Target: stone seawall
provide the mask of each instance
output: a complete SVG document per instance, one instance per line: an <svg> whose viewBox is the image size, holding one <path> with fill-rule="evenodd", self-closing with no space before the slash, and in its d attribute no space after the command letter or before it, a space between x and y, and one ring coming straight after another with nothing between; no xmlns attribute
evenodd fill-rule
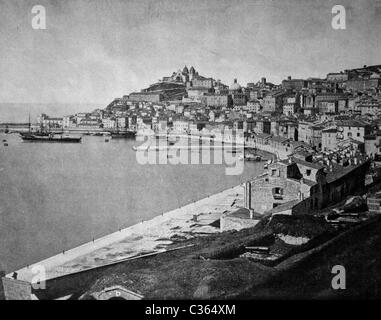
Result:
<svg viewBox="0 0 381 320"><path fill-rule="evenodd" d="M232 212L243 206L243 187L239 185L162 214L154 218L115 232L106 236L84 244L23 268L16 271L20 280L32 282L38 270L43 267L46 273L46 280L99 267L131 257L154 252L164 252L167 246L172 244L179 240L220 232L219 227L212 224L219 219L222 214ZM11 277L12 273L6 276Z"/></svg>

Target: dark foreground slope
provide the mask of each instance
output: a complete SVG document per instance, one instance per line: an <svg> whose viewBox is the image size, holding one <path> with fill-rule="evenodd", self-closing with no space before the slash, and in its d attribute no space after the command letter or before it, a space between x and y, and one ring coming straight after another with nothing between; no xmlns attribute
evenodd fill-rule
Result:
<svg viewBox="0 0 381 320"><path fill-rule="evenodd" d="M277 266L278 272L276 276L244 293L241 297L248 298L315 299L381 299L381 220L377 219L370 222L350 229L319 248L313 249L309 255L301 254L293 257ZM341 265L345 267L346 273L346 290L333 290L331 284L334 274L330 273L334 265Z"/></svg>
<svg viewBox="0 0 381 320"><path fill-rule="evenodd" d="M231 299L280 298L285 299L308 298L380 298L381 272L381 223L379 219L370 220L361 224L342 230L336 230L329 225L324 225L321 220L313 218L280 217L270 222L265 220L254 228L235 232L227 232L185 241L173 246L193 245L186 248L121 263L48 281L47 289L35 292L40 299L52 299L68 295L75 299L92 299L93 294L113 286L118 285L142 295L147 299ZM254 261L242 256L247 246L267 246L278 259L271 261ZM332 267L338 264L343 265L347 272L347 289L338 292L331 289ZM311 240L305 245L293 245L282 243L277 235L281 233L293 236L308 236Z"/></svg>

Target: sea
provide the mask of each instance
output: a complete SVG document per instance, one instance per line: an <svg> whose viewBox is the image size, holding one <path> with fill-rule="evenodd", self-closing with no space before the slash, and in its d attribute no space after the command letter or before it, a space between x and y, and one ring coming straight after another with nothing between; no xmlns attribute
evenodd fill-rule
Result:
<svg viewBox="0 0 381 320"><path fill-rule="evenodd" d="M26 143L16 134L0 133L0 269L8 273L97 238L156 216L165 212L239 184L262 173L264 164L260 162L245 162L242 174L226 176L225 165L205 164L140 164L132 147L142 144L134 139L112 139L106 142L104 137L90 136L83 136L81 143Z"/></svg>

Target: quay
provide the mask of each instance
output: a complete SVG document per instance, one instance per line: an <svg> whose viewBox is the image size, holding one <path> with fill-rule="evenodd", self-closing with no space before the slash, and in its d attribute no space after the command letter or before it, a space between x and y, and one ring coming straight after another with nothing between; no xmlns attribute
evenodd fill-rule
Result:
<svg viewBox="0 0 381 320"><path fill-rule="evenodd" d="M210 224L218 220L223 213L233 212L243 205L243 185L238 185L207 197L162 214L150 220L142 222L97 239L92 240L77 247L64 251L59 254L17 270L17 279L32 282L36 275L35 270L40 270L41 266L46 270L46 280L99 267L144 254L165 251L167 246L173 243L178 239L185 239L220 232L220 228ZM6 276L12 278L13 271Z"/></svg>

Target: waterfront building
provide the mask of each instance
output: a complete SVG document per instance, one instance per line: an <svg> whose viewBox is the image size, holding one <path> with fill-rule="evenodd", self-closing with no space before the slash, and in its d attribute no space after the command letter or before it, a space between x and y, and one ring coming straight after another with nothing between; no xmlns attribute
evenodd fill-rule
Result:
<svg viewBox="0 0 381 320"><path fill-rule="evenodd" d="M103 128L108 129L114 129L116 126L116 122L115 118L105 118L101 120L103 121L102 122Z"/></svg>
<svg viewBox="0 0 381 320"><path fill-rule="evenodd" d="M189 129L189 123L187 120L179 118L173 121L173 130L175 133L186 134L188 133Z"/></svg>
<svg viewBox="0 0 381 320"><path fill-rule="evenodd" d="M75 117L72 115L67 115L69 116L64 116L63 119L63 123L62 121L63 128L67 128L74 127L76 126Z"/></svg>
<svg viewBox="0 0 381 320"><path fill-rule="evenodd" d="M45 128L62 128L63 126L63 118L61 117L49 117L49 116L45 114L41 114L38 118L37 116L37 121L40 125L41 126Z"/></svg>

